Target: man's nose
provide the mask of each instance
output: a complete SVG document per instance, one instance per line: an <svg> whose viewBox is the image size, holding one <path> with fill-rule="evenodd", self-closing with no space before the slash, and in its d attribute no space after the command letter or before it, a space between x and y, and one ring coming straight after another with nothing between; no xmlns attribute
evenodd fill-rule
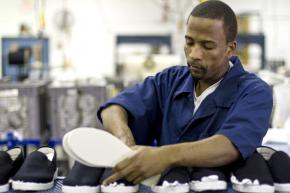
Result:
<svg viewBox="0 0 290 193"><path fill-rule="evenodd" d="M201 59L202 57L202 51L200 46L198 45L194 45L190 51L189 56L190 58L195 59Z"/></svg>

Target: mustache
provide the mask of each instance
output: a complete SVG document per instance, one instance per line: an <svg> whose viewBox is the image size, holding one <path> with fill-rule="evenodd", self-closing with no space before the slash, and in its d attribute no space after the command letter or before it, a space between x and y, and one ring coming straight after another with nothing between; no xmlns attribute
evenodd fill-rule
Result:
<svg viewBox="0 0 290 193"><path fill-rule="evenodd" d="M202 70L206 70L208 69L201 64L202 63L192 62L188 62L187 64L189 68L194 67L192 68L197 68Z"/></svg>

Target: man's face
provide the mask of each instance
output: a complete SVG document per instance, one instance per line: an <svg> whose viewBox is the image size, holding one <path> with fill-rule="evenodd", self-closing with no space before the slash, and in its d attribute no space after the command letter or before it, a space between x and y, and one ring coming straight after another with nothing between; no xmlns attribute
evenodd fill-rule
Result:
<svg viewBox="0 0 290 193"><path fill-rule="evenodd" d="M188 66L190 70L193 77L199 80L210 83L214 82L220 78L228 69L229 65L228 60L233 53L235 48L236 44L235 42L227 42L226 37L223 26L223 21L221 20L203 18L190 16L189 21L188 19L187 29L185 37L185 44L184 48Z"/></svg>

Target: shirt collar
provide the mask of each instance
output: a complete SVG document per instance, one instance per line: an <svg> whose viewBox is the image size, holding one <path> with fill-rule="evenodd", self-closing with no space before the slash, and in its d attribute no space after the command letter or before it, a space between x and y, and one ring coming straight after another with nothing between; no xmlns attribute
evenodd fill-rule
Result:
<svg viewBox="0 0 290 193"><path fill-rule="evenodd" d="M240 61L237 56L235 56L230 59L230 60L234 65L228 72L224 77L220 84L219 88L216 90L214 99L216 103L217 106L226 107L228 107L234 102L232 101L236 99L232 96L234 96L237 90L239 82L239 78L247 73L244 69Z"/></svg>
<svg viewBox="0 0 290 193"><path fill-rule="evenodd" d="M179 97L177 96L185 94L187 95L192 93L194 86L195 82L191 75L189 70L188 69L187 75L185 79L185 80L181 86L179 86L179 87L174 94L173 98Z"/></svg>
<svg viewBox="0 0 290 193"><path fill-rule="evenodd" d="M233 77L238 76L245 73L245 72L239 59L237 56L234 56L230 58L230 61L233 65L225 75L220 84L224 84L228 82L227 80L232 78ZM188 69L187 76L185 79L184 84L181 85L176 91L174 95L174 99L180 95L186 94L184 95L192 94L194 88L195 82L195 81L192 77L190 72Z"/></svg>

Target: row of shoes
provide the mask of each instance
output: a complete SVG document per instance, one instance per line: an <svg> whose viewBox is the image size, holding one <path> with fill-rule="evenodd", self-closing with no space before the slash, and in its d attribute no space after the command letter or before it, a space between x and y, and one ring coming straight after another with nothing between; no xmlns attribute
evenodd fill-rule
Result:
<svg viewBox="0 0 290 193"><path fill-rule="evenodd" d="M284 151L277 151L268 147L259 147L250 157L245 160L240 161L232 165L218 168L191 168L179 167L169 169L162 173L157 185L151 187L151 190L156 193L186 193L191 190L195 192L212 191L223 191L227 189L230 181L233 189L238 192L255 193L274 193L275 191L284 192L290 192L290 157ZM105 169L86 166L76 161L68 175L63 181L62 189L64 193L74 193L78 192L95 193L99 192L108 193L121 193L123 192L130 193L138 192L139 186L122 179L106 186L101 184L102 178Z"/></svg>
<svg viewBox="0 0 290 193"><path fill-rule="evenodd" d="M36 150L32 152L27 156L24 155L24 150L20 147L16 147L5 151L0 151L0 192L6 192L10 190L10 184L13 190L26 191L35 191L48 190L54 186L54 181L57 177L56 154L55 149L48 147L41 147Z"/></svg>
<svg viewBox="0 0 290 193"><path fill-rule="evenodd" d="M108 185L102 185L101 181L107 176L111 175L113 171L107 169L87 166L76 161L73 166L69 173L63 181L62 190L65 193L74 193L78 192L95 193L99 192L108 193L134 193L139 191L139 185L136 185L124 179L121 179L115 182ZM185 177L187 176L187 172L186 168L174 168L173 170L167 171L165 175L160 179L158 184L151 189L155 192L159 192L162 188L161 181L165 181L171 178L175 180L174 185L177 189L177 191L173 190L171 185L171 191L166 191L167 193L174 192L189 192L189 187L186 182L190 179Z"/></svg>
<svg viewBox="0 0 290 193"><path fill-rule="evenodd" d="M233 189L240 192L253 192L274 193L275 191L282 192L290 192L290 160L289 155L282 151L277 151L269 147L262 146L258 148L249 158L242 162L237 163L237 164L234 168L233 173L231 177L231 181L233 185Z"/></svg>
<svg viewBox="0 0 290 193"><path fill-rule="evenodd" d="M253 192L258 193L274 193L274 191L285 192L290 192L290 160L289 155L282 151L277 151L268 147L259 147L250 157L229 167L217 168L186 168L182 167L176 168L172 168L162 173L161 177L156 185L151 187L152 191L158 193L185 193L191 190L196 192L220 190L226 190L230 180L234 191L249 193ZM34 191L47 190L53 187L57 173L56 160L56 154L54 149L47 147L42 147L31 153L25 158L22 148L18 147L5 151L0 151L0 192L7 192L10 188L10 181L13 190L30 191ZM120 180L106 186L100 184L103 177L104 169L86 166L76 161L68 176L63 181L62 189L64 193L74 193L78 192L95 193L101 191L105 193L119 193L123 192L132 193L138 191L139 186L125 180Z"/></svg>

